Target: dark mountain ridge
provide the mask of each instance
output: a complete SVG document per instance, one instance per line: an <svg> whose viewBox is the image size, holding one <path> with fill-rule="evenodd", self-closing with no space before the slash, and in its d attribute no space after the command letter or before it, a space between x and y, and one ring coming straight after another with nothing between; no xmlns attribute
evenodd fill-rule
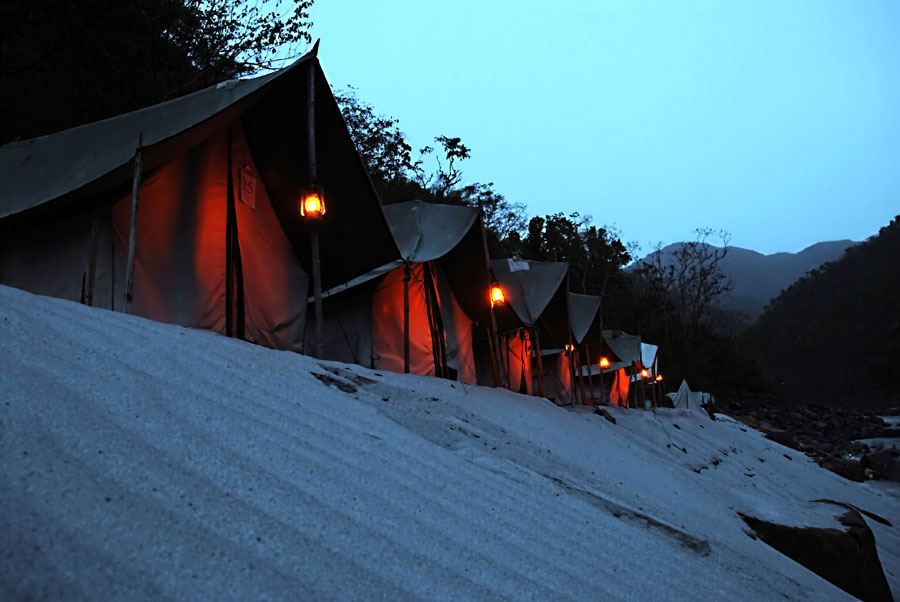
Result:
<svg viewBox="0 0 900 602"><path fill-rule="evenodd" d="M759 359L765 371L783 393L794 395L812 394L828 399L842 399L883 394L894 396L900 393L900 281L900 216L865 242L849 248L841 258L811 272L780 293L768 306L765 313L751 329L748 339L754 355Z"/></svg>
<svg viewBox="0 0 900 602"><path fill-rule="evenodd" d="M763 312L766 305L781 292L810 271L841 257L846 249L859 243L849 240L839 240L816 243L797 253L781 252L767 255L749 249L729 246L727 254L719 265L722 271L732 282L732 290L719 300L719 305L724 308L741 312L751 320L756 320ZM672 263L675 252L683 243L675 243L662 248L663 263ZM648 262L653 258L651 253L632 265L639 265L641 261ZM714 249L722 249L713 245L706 245Z"/></svg>

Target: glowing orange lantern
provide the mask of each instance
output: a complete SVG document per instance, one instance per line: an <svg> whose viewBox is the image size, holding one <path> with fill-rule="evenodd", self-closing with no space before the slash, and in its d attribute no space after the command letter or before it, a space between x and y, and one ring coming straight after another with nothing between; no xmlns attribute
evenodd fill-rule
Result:
<svg viewBox="0 0 900 602"><path fill-rule="evenodd" d="M657 375L656 377L656 381L659 382L661 382L663 380L663 376L661 375Z"/></svg>
<svg viewBox="0 0 900 602"><path fill-rule="evenodd" d="M321 188L312 188L304 190L301 197L300 210L301 216L314 219L323 216L326 212L323 192Z"/></svg>
<svg viewBox="0 0 900 602"><path fill-rule="evenodd" d="M505 303L505 297L502 288L497 284L492 284L490 291L490 296L491 306L493 307L497 305Z"/></svg>
<svg viewBox="0 0 900 602"><path fill-rule="evenodd" d="M642 369L641 372L641 376L644 380L645 379L649 378L650 374L649 375L649 370L645 369Z"/></svg>
<svg viewBox="0 0 900 602"><path fill-rule="evenodd" d="M569 343L570 344L566 344L565 349L566 353L570 353L574 352L575 348L574 345Z"/></svg>
<svg viewBox="0 0 900 602"><path fill-rule="evenodd" d="M610 362L608 358L604 356L600 358L599 363L600 367L604 369L609 367L610 366Z"/></svg>

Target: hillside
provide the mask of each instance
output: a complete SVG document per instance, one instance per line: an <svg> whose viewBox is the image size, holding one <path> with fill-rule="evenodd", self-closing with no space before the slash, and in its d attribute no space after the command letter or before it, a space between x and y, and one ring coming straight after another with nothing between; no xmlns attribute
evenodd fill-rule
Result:
<svg viewBox="0 0 900 602"><path fill-rule="evenodd" d="M773 549L751 532L738 513L783 524L844 529L834 518L845 510L816 500L837 500L879 515L896 525L900 519L896 484L848 482L737 422L688 412L610 409L615 424L593 413L561 409L546 400L431 378L378 372L267 349L208 333L167 325L0 287L0 463L0 548L0 599L390 599L849 600L850 595ZM900 595L900 534L866 515L890 588Z"/></svg>
<svg viewBox="0 0 900 602"><path fill-rule="evenodd" d="M847 248L858 243L848 240L841 240L817 243L797 253L776 253L767 255L751 250L738 247L728 247L728 253L720 264L722 271L732 280L733 288L730 292L722 296L720 303L723 308L744 312L752 321L761 315L766 304L783 290L812 269L839 258ZM664 259L673 257L675 250L683 243L676 243L663 248ZM650 254L641 260L648 261Z"/></svg>
<svg viewBox="0 0 900 602"><path fill-rule="evenodd" d="M900 396L900 247L900 218L896 218L866 242L848 249L841 259L828 264L796 282L774 299L751 332L750 340L756 355L767 372L785 394L815 395L836 399L872 394Z"/></svg>

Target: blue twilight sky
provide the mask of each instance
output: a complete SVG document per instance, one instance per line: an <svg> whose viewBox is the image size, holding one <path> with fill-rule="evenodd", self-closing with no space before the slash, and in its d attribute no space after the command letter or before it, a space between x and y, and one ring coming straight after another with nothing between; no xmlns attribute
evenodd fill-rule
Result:
<svg viewBox="0 0 900 602"><path fill-rule="evenodd" d="M313 36L321 38L320 59L333 88L351 85L380 113L396 117L414 148L430 144L436 135L460 136L473 152L464 166L465 182L490 181L510 200L526 203L529 215L574 211L592 215L596 224L617 226L624 240L639 242L646 253L657 242L669 243L691 238L695 226L729 230L732 244L765 252L798 251L817 241L869 237L900 211L900 0L559 0L555 2L470 0L318 0L312 9Z"/></svg>

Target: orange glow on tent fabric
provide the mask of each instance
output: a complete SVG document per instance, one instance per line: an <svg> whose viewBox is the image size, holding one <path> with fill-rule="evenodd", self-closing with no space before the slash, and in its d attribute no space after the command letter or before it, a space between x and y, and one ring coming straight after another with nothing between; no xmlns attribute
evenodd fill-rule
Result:
<svg viewBox="0 0 900 602"><path fill-rule="evenodd" d="M603 368L608 368L610 365L609 359L606 357L601 357L599 363L600 367Z"/></svg>
<svg viewBox="0 0 900 602"><path fill-rule="evenodd" d="M303 217L315 218L320 217L326 213L326 209L324 199L324 195L320 189L312 189L303 192L300 208L300 212Z"/></svg>
<svg viewBox="0 0 900 602"><path fill-rule="evenodd" d="M490 293L491 307L501 304L505 303L505 296L501 287L496 285L491 287Z"/></svg>
<svg viewBox="0 0 900 602"><path fill-rule="evenodd" d="M644 379L649 378L650 375L648 370L646 369L642 369L641 372L641 377Z"/></svg>

